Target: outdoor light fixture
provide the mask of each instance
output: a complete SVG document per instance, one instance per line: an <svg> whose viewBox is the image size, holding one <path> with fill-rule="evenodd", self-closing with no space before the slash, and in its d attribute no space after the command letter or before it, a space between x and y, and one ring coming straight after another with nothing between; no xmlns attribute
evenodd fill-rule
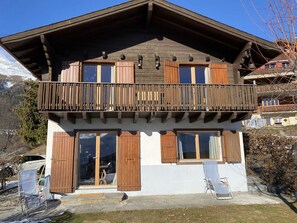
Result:
<svg viewBox="0 0 297 223"><path fill-rule="evenodd" d="M209 62L210 60L210 56L206 56L205 59L206 62Z"/></svg>
<svg viewBox="0 0 297 223"><path fill-rule="evenodd" d="M138 67L141 68L142 68L143 62L143 56L139 54L138 55Z"/></svg>
<svg viewBox="0 0 297 223"><path fill-rule="evenodd" d="M102 51L102 55L103 59L107 59L108 56L107 55L106 51Z"/></svg>
<svg viewBox="0 0 297 223"><path fill-rule="evenodd" d="M155 56L155 66L158 70L160 66L160 58L156 53Z"/></svg>
<svg viewBox="0 0 297 223"><path fill-rule="evenodd" d="M189 57L189 61L193 61L194 59L192 55L190 53Z"/></svg>
<svg viewBox="0 0 297 223"><path fill-rule="evenodd" d="M178 58L174 55L172 55L172 61L176 61L177 59Z"/></svg>
<svg viewBox="0 0 297 223"><path fill-rule="evenodd" d="M124 54L121 54L120 57L121 60L125 60L125 58L126 58Z"/></svg>
<svg viewBox="0 0 297 223"><path fill-rule="evenodd" d="M251 59L249 62L248 68L251 69L255 69L256 68L255 65Z"/></svg>

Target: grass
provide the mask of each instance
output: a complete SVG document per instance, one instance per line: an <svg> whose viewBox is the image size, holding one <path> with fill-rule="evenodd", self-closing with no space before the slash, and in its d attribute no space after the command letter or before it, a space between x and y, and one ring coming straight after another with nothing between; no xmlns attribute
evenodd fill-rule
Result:
<svg viewBox="0 0 297 223"><path fill-rule="evenodd" d="M286 205L225 205L223 206L215 206L200 208L169 209L153 210L129 211L105 212L75 214L67 212L60 216L53 218L51 222L61 223L65 222L74 223L78 223L82 222L89 223L93 222L100 223L155 223L165 223L195 222L212 223L216 222L233 223L250 223L260 222L263 223L286 223L297 222L297 214Z"/></svg>

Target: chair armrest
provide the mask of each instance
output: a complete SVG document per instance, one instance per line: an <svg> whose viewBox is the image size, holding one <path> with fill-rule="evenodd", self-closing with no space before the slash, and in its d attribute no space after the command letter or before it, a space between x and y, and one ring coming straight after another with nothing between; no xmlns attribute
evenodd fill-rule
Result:
<svg viewBox="0 0 297 223"><path fill-rule="evenodd" d="M228 179L227 177L221 177L220 180L222 183L229 184Z"/></svg>

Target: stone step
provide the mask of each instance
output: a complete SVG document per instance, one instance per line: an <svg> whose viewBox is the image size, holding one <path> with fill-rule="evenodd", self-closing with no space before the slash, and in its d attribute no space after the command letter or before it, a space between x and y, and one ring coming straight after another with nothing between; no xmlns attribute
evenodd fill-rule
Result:
<svg viewBox="0 0 297 223"><path fill-rule="evenodd" d="M93 203L108 202L118 202L122 201L125 197L125 195L126 194L118 192L120 193L95 193L77 194L72 194L65 196L64 195L61 199L61 202L66 204L67 203L76 203L74 202L89 204Z"/></svg>

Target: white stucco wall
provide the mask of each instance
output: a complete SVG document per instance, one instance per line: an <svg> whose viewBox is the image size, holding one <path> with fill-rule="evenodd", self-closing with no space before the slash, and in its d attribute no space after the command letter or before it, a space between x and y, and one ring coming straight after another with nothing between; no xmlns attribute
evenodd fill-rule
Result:
<svg viewBox="0 0 297 223"><path fill-rule="evenodd" d="M227 129L240 130L241 126L240 122L235 123L227 122L219 123L215 122L205 123L199 121L194 123L190 123L186 121L175 123L174 119L162 124L158 118L151 123L147 123L145 119L140 119L137 123L133 123L131 119L123 119L121 124L116 120L108 120L107 124L103 124L99 119L93 119L91 125L82 120L77 120L76 125L66 121L62 120L60 124L50 121L48 124L47 157L46 174L50 174L52 151L52 144L53 132L58 131L72 131L75 129L84 129L91 130L106 129L110 130L117 129L139 131L141 132L141 191L127 192L128 196L139 195L155 195L178 194L204 193L205 188L203 168L202 164L161 164L161 158L160 131L184 128L195 129ZM240 134L240 140L242 163L230 164L219 164L219 170L221 177L228 177L232 191L247 191L247 187L245 165L243 146L242 134ZM103 193L108 190L97 188Z"/></svg>

